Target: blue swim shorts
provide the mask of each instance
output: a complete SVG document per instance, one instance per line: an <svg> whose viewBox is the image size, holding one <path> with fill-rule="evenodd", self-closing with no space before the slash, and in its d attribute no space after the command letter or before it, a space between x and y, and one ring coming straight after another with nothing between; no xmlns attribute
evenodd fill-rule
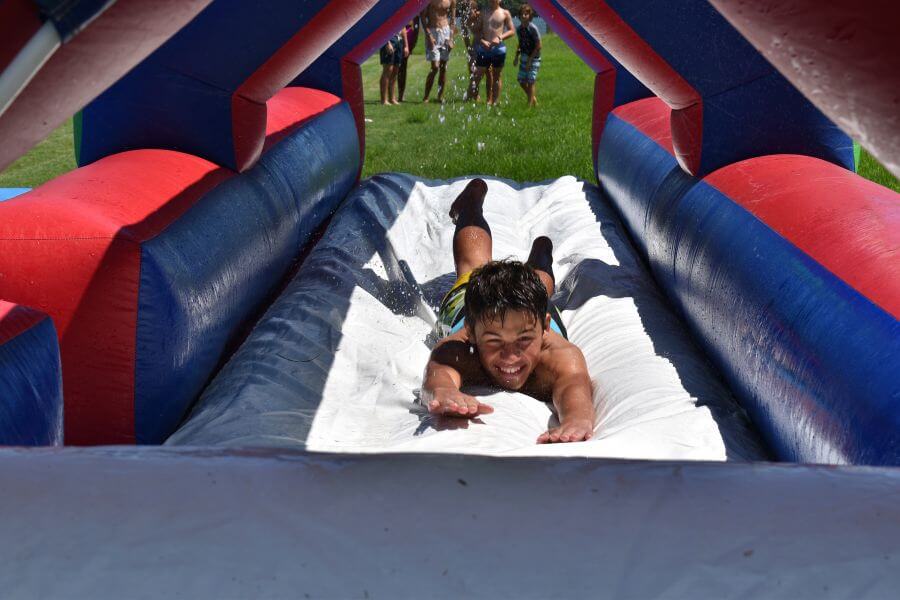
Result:
<svg viewBox="0 0 900 600"><path fill-rule="evenodd" d="M502 43L491 48L486 48L479 42L476 47L475 66L483 68L493 67L498 69L504 67L506 56L506 46Z"/></svg>

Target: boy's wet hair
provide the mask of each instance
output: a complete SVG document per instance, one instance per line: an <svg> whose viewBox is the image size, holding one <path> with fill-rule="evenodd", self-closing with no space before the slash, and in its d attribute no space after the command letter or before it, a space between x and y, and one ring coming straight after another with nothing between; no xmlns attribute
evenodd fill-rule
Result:
<svg viewBox="0 0 900 600"><path fill-rule="evenodd" d="M502 322L508 311L522 311L534 316L544 329L548 303L547 290L537 274L530 266L515 260L491 261L472 272L466 289L464 306L466 322L474 326L475 322L498 319Z"/></svg>
<svg viewBox="0 0 900 600"><path fill-rule="evenodd" d="M523 12L527 10L529 12L533 15L535 14L533 8L529 3L525 2L520 5L519 10L519 15L521 16Z"/></svg>

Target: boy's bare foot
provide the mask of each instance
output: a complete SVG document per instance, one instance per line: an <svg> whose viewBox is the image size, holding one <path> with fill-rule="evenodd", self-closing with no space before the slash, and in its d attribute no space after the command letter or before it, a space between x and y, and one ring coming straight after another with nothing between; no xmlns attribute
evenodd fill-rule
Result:
<svg viewBox="0 0 900 600"><path fill-rule="evenodd" d="M471 212L481 213L487 190L487 185L482 179L477 178L470 181L461 193L457 197L450 208L449 215L455 225L462 213Z"/></svg>
<svg viewBox="0 0 900 600"><path fill-rule="evenodd" d="M428 97L424 97L422 101L423 104L427 104L430 103L430 99Z"/></svg>
<svg viewBox="0 0 900 600"><path fill-rule="evenodd" d="M552 257L553 245L551 240L546 236L539 236L533 241L530 253L526 263L533 268L541 270L549 270L552 265Z"/></svg>
<svg viewBox="0 0 900 600"><path fill-rule="evenodd" d="M396 100L395 100L390 103L393 105L400 105L400 101Z"/></svg>
<svg viewBox="0 0 900 600"><path fill-rule="evenodd" d="M528 258L526 264L535 270L544 285L547 289L548 295L552 295L555 288L555 279L552 267L552 253L553 247L552 242L547 236L540 236L533 241L532 247Z"/></svg>

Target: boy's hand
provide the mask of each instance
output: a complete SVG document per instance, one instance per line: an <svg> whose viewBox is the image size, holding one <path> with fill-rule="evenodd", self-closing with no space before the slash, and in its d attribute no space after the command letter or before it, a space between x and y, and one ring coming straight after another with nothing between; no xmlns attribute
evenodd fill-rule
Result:
<svg viewBox="0 0 900 600"><path fill-rule="evenodd" d="M541 444L546 443L560 443L585 441L591 438L593 434L593 424L591 420L572 420L550 429L542 434L537 439L537 443Z"/></svg>
<svg viewBox="0 0 900 600"><path fill-rule="evenodd" d="M487 404L483 404L473 397L456 390L443 389L435 391L432 399L428 402L427 407L430 413L447 416L466 417L475 417L482 414L488 414L493 412L493 408Z"/></svg>

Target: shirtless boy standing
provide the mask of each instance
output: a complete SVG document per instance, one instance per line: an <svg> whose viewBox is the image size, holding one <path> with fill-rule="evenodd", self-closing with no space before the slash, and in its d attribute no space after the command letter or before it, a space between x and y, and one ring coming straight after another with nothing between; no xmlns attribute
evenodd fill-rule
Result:
<svg viewBox="0 0 900 600"><path fill-rule="evenodd" d="M489 6L482 12L480 28L480 40L476 46L475 71L475 88L477 88L482 77L487 74L486 88L487 92L487 105L493 105L499 102L502 83L502 70L505 64L506 52L505 40L515 34L515 30L510 12L500 7L500 0L490 0Z"/></svg>
<svg viewBox="0 0 900 600"><path fill-rule="evenodd" d="M553 401L560 423L537 437L537 443L573 442L587 440L593 435L594 413L591 382L581 350L567 340L558 312L547 300L553 291L552 244L547 237L536 238L526 264L515 261L492 261L492 238L481 208L488 188L482 179L473 179L454 202L449 213L456 225L453 244L457 281L442 303L440 311L440 326L449 334L435 346L426 368L421 400L431 413L466 418L493 412L493 408L462 392L465 385L489 385L523 393L543 401Z"/></svg>
<svg viewBox="0 0 900 600"><path fill-rule="evenodd" d="M426 78L425 91L423 100L426 104L429 100L435 77L439 72L437 101L443 102L446 79L446 68L450 53L454 45L453 38L455 33L456 11L456 0L431 0L421 16L421 21L425 29L426 41L426 58L431 64L431 69Z"/></svg>

